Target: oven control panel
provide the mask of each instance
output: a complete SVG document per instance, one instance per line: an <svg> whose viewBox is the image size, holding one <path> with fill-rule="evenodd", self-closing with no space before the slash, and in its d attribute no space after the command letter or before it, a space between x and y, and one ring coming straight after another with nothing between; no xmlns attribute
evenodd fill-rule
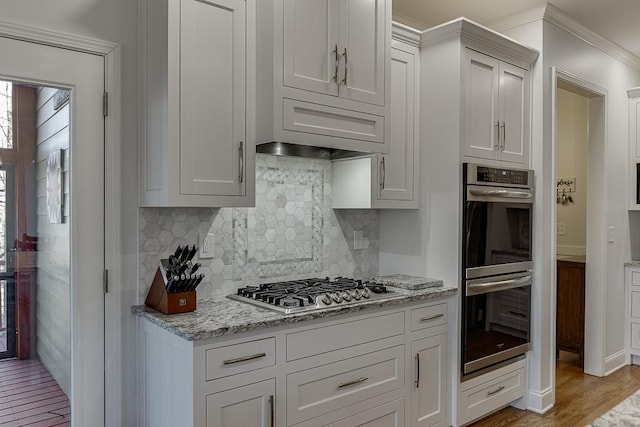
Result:
<svg viewBox="0 0 640 427"><path fill-rule="evenodd" d="M467 164L467 183L473 184L497 185L504 186L525 187L530 188L533 186L533 171L529 170L501 168L472 164Z"/></svg>

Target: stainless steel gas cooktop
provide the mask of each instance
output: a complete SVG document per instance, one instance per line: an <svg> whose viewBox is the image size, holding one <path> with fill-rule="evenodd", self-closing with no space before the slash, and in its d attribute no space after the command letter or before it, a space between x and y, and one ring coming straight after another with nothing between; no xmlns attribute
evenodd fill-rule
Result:
<svg viewBox="0 0 640 427"><path fill-rule="evenodd" d="M288 314L325 308L349 305L356 305L368 301L392 298L400 295L395 291L387 287L371 282L361 280L338 277L334 279L324 278L315 278L282 282L277 282L239 288L237 294L226 296L231 299L244 302L283 313Z"/></svg>

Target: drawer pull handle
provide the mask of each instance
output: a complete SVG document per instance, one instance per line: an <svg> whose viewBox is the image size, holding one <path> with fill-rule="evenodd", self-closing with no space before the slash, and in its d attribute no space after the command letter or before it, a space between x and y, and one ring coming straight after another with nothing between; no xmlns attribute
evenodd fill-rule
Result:
<svg viewBox="0 0 640 427"><path fill-rule="evenodd" d="M500 386L499 388L491 392L489 392L488 391L487 396L491 396L496 394L500 392L505 389L505 386Z"/></svg>
<svg viewBox="0 0 640 427"><path fill-rule="evenodd" d="M529 317L525 314L513 311L509 311L510 314L517 317L525 318Z"/></svg>
<svg viewBox="0 0 640 427"><path fill-rule="evenodd" d="M342 388L358 384L368 380L368 377L360 377L358 379L344 383L338 385L338 388Z"/></svg>
<svg viewBox="0 0 640 427"><path fill-rule="evenodd" d="M252 360L261 358L266 356L266 353L259 353L252 355L223 361L223 365L227 365L239 363Z"/></svg>
<svg viewBox="0 0 640 427"><path fill-rule="evenodd" d="M423 317L419 320L422 322L429 321L444 317L444 314L441 313L439 314L428 316Z"/></svg>
<svg viewBox="0 0 640 427"><path fill-rule="evenodd" d="M416 383L416 388L419 388L420 384L420 356L419 358L420 353L416 353L417 370Z"/></svg>

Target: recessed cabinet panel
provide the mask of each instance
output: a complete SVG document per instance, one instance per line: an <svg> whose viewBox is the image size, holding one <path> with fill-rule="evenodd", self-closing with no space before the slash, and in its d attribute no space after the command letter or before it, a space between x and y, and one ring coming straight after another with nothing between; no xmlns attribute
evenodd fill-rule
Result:
<svg viewBox="0 0 640 427"><path fill-rule="evenodd" d="M340 8L340 50L341 58L340 75L341 81L340 96L359 101L381 105L385 104L384 92L385 74L385 46L387 34L386 27L385 11L387 0L373 0L369 1L355 0L340 0Z"/></svg>
<svg viewBox="0 0 640 427"><path fill-rule="evenodd" d="M416 156L415 149L417 145L414 141L414 120L415 115L416 83L415 63L416 59L414 55L401 49L393 48L391 66L391 136L390 140L391 148L389 155L379 155L378 162L379 177L378 190L378 198L384 200L413 200L415 196L414 189L414 161Z"/></svg>
<svg viewBox="0 0 640 427"><path fill-rule="evenodd" d="M495 150L499 143L498 136L499 126L498 122L499 106L498 88L499 84L499 68L500 62L496 59L471 50L467 50L467 61L465 98L465 155L475 157L495 157Z"/></svg>
<svg viewBox="0 0 640 427"><path fill-rule="evenodd" d="M446 417L446 377L447 373L446 350L446 333L417 341L412 344L414 358L413 363L413 399L412 403L413 415L413 427L423 427L434 425Z"/></svg>
<svg viewBox="0 0 640 427"><path fill-rule="evenodd" d="M338 71L337 54L340 0L284 0L284 85L297 88L337 96L338 92Z"/></svg>
<svg viewBox="0 0 640 427"><path fill-rule="evenodd" d="M206 427L270 427L274 425L271 421L273 398L275 394L275 380L273 379L206 396Z"/></svg>
<svg viewBox="0 0 640 427"><path fill-rule="evenodd" d="M244 175L243 164L246 150L245 135L245 2L241 0L231 0L211 2L190 0L183 0L181 9L183 26L181 30L181 51L180 84L181 88L180 117L180 188L182 194L203 195L209 194L228 195L242 194L244 182L240 175Z"/></svg>
<svg viewBox="0 0 640 427"><path fill-rule="evenodd" d="M501 156L502 160L509 161L521 161L526 155L525 151L527 148L525 134L527 130L525 112L524 106L528 104L528 81L525 77L526 71L520 68L502 62L501 69L500 102L501 116L503 120L503 143Z"/></svg>

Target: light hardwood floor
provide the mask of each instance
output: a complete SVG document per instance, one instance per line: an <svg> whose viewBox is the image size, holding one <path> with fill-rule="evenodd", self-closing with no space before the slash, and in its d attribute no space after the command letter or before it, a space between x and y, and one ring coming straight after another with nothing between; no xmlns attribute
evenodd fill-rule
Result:
<svg viewBox="0 0 640 427"><path fill-rule="evenodd" d="M627 366L604 378L596 377L584 374L578 364L577 355L560 351L560 358L556 366L556 403L553 409L543 415L508 407L496 413L473 424L474 427L504 427L508 426L547 427L554 426L579 427L587 425L615 406L640 388L640 366Z"/></svg>

